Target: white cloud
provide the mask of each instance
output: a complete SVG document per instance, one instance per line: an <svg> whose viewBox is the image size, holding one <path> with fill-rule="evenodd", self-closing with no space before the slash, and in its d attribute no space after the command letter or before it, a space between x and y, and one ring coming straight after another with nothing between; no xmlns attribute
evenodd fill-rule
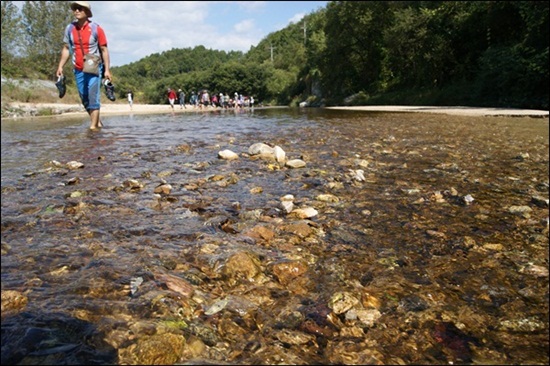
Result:
<svg viewBox="0 0 550 366"><path fill-rule="evenodd" d="M242 34L246 34L246 33L254 31L255 27L255 23L254 20L248 19L235 24L234 28L237 33Z"/></svg>
<svg viewBox="0 0 550 366"><path fill-rule="evenodd" d="M297 23L304 15L325 6L328 1L153 1L135 1L131 2L115 1L90 1L94 17L92 19L104 28L108 40L112 66L119 66L131 63L149 55L177 48L193 48L201 44L208 49L246 52L269 34L285 27L291 22ZM22 6L23 1L19 1L17 6ZM67 11L69 6L67 1Z"/></svg>
<svg viewBox="0 0 550 366"><path fill-rule="evenodd" d="M307 14L303 13L299 13L295 15L289 20L289 23L297 23Z"/></svg>

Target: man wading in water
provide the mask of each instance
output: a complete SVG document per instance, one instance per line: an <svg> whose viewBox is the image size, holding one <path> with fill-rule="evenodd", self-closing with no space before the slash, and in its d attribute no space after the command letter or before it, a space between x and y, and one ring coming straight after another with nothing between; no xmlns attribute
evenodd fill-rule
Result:
<svg viewBox="0 0 550 366"><path fill-rule="evenodd" d="M76 83L81 101L89 115L91 120L90 129L95 130L103 127L100 118L100 92L102 83L101 81L102 75L110 82L106 84L106 90L108 98L113 100L114 94L112 89L108 90L108 85L111 85L110 60L106 37L103 29L97 24L88 19L92 17L91 7L87 2L81 1L71 2L70 6L76 20L66 27L63 39L64 43L56 75L59 79L63 77L63 68L71 55L74 71ZM98 74L84 72L84 54L91 54L100 57Z"/></svg>

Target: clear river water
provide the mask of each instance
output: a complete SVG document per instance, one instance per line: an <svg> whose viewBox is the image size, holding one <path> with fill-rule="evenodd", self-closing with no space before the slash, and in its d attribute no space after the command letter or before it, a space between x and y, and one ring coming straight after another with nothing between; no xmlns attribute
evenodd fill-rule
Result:
<svg viewBox="0 0 550 366"><path fill-rule="evenodd" d="M278 108L177 114L104 116L104 129L92 133L84 117L1 121L2 364L548 364L549 360L549 289L548 262L549 118L452 116L439 114L369 112ZM299 159L306 164L296 169L248 150L256 142L282 148L288 160ZM306 217L284 211L280 198L292 194L294 207L312 209L315 213ZM224 149L237 153L238 159L225 160L217 154Z"/></svg>

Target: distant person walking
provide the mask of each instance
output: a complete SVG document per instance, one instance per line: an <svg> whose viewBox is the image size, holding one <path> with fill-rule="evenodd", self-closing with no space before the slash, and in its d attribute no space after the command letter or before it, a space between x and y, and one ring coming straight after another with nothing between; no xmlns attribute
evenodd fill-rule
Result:
<svg viewBox="0 0 550 366"><path fill-rule="evenodd" d="M190 99L190 103L193 107L194 108L198 107L197 106L198 101L198 97L194 90L192 93Z"/></svg>
<svg viewBox="0 0 550 366"><path fill-rule="evenodd" d="M202 109L203 107L207 109L210 104L210 98L209 94L207 90L203 90L201 93L201 101L200 108Z"/></svg>
<svg viewBox="0 0 550 366"><path fill-rule="evenodd" d="M181 91L183 90L181 89L178 90L179 94L179 99L180 109L186 109L185 102L185 92Z"/></svg>
<svg viewBox="0 0 550 366"><path fill-rule="evenodd" d="M105 32L100 25L90 20L93 15L90 4L84 1L70 2L70 7L76 20L66 26L63 38L63 46L56 74L57 78L62 78L64 66L72 55L73 70L76 84L81 101L90 118L90 129L95 130L103 127L100 117L100 94L102 83L102 77L108 80L111 86L112 76L110 70L110 59ZM94 64L92 56L96 58L98 63L97 74L84 71L85 63L89 65ZM105 91L113 93L112 89L107 91L107 86ZM114 98L114 94L111 94L110 99Z"/></svg>
<svg viewBox="0 0 550 366"><path fill-rule="evenodd" d="M133 103L133 92L130 90L128 90L127 94L127 98L130 108L131 109L132 109Z"/></svg>
<svg viewBox="0 0 550 366"><path fill-rule="evenodd" d="M175 91L170 88L168 88L167 91L168 92L167 95L170 106L173 111L174 109L174 104L177 96L176 95Z"/></svg>
<svg viewBox="0 0 550 366"><path fill-rule="evenodd" d="M227 92L224 95L224 101L223 105L224 109L228 109L230 106L230 98Z"/></svg>
<svg viewBox="0 0 550 366"><path fill-rule="evenodd" d="M218 105L219 104L217 95L214 93L211 98L211 104L213 108L216 108Z"/></svg>

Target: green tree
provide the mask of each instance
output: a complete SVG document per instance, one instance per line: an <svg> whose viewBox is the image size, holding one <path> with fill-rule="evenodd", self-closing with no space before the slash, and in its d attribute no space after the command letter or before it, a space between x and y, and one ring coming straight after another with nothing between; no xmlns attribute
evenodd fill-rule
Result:
<svg viewBox="0 0 550 366"><path fill-rule="evenodd" d="M320 10L317 12L309 15L304 18L304 22L306 26L306 64L301 73L299 79L303 81L305 89L304 90L305 95L314 95L322 97L322 94L319 86L322 75L321 73L320 66L322 63L322 58L326 51L326 36L324 30L326 17L324 10Z"/></svg>
<svg viewBox="0 0 550 366"><path fill-rule="evenodd" d="M24 40L25 54L29 61L37 72L44 75L51 75L55 74L60 54L63 44L63 39L65 27L73 20L68 1L25 1L22 8L24 32L25 42Z"/></svg>
<svg viewBox="0 0 550 366"><path fill-rule="evenodd" d="M438 32L443 28L440 23L445 23L437 9L408 7L395 10L393 22L387 27L384 33L384 48L385 52L384 69L384 87L379 91L390 90L394 88L431 88L442 84L449 76L450 71L455 67L456 61L455 53L448 38L443 35L448 32Z"/></svg>
<svg viewBox="0 0 550 366"><path fill-rule="evenodd" d="M355 2L335 1L328 4L326 12L326 24L325 28L326 40L326 50L320 67L323 77L323 85L328 97L336 101L346 96L362 91L369 93L377 90L382 69L383 51L383 32L388 23L391 14L388 2L380 1L359 1Z"/></svg>
<svg viewBox="0 0 550 366"><path fill-rule="evenodd" d="M475 76L475 87L473 91L479 99L486 105L499 105L529 108L548 109L549 103L548 83L549 79L548 67L549 63L548 32L549 7L548 2L534 1L501 4L497 3L492 5L489 16L492 23L491 29L499 29L491 31L491 45L484 51L479 60L479 70ZM505 24L507 19L512 25Z"/></svg>
<svg viewBox="0 0 550 366"><path fill-rule="evenodd" d="M21 17L18 8L14 5L12 1L1 1L1 29L2 33L1 52L1 56L2 74L13 75L16 70L16 64L15 59L19 54L20 50L22 30L21 23Z"/></svg>

